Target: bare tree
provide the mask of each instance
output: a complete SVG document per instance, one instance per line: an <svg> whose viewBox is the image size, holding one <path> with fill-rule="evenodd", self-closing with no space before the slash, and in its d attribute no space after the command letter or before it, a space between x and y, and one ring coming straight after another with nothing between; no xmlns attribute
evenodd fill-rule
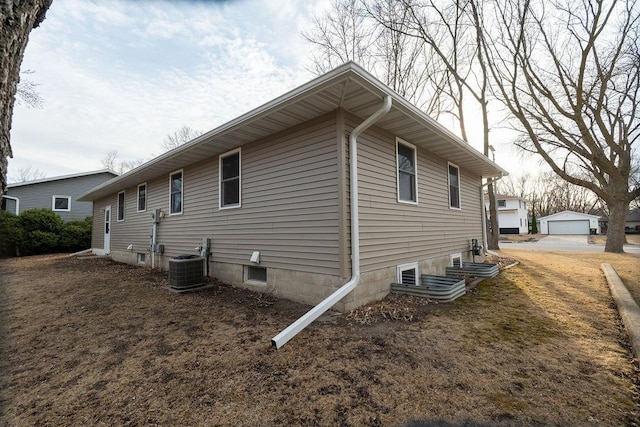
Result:
<svg viewBox="0 0 640 427"><path fill-rule="evenodd" d="M12 157L10 138L10 132L17 85L20 78L19 73L29 35L32 29L37 27L44 19L52 0L3 0L0 4L0 194L6 193L8 157Z"/></svg>
<svg viewBox="0 0 640 427"><path fill-rule="evenodd" d="M164 140L161 145L164 150L168 151L178 147L184 144L201 135L202 135L203 131L195 130L190 127L185 125L178 130L172 133L168 134Z"/></svg>
<svg viewBox="0 0 640 427"><path fill-rule="evenodd" d="M485 156L489 154L489 131L488 104L491 93L489 84L490 76L486 67L481 34L482 10L471 0L442 1L388 0L337 0L332 10L322 19L317 20L314 31L306 35L307 39L319 49L319 56L314 57L318 71L323 71L347 60L353 59L361 63L395 90L435 117L445 112L453 115L459 126L462 139L468 141L465 114L468 104L464 98L469 95L481 112L483 123L483 139ZM499 249L499 233L496 203L493 184L490 179L487 183L490 203L489 249Z"/></svg>
<svg viewBox="0 0 640 427"><path fill-rule="evenodd" d="M375 30L371 26L361 8L360 0L333 0L330 11L319 17L314 17L311 29L307 32L303 32L303 36L309 41L313 48L312 55L314 70L315 74L322 74L348 61L354 61L367 69L371 69L375 59L371 52L376 41Z"/></svg>
<svg viewBox="0 0 640 427"><path fill-rule="evenodd" d="M112 150L107 152L105 156L100 161L103 167L116 172L122 174L144 163L144 160L140 159L129 161L120 160L118 157L118 150Z"/></svg>
<svg viewBox="0 0 640 427"><path fill-rule="evenodd" d="M9 182L23 182L42 179L46 177L45 173L39 170L39 168L32 168L32 166L28 166L23 168L18 169L16 176L9 176Z"/></svg>
<svg viewBox="0 0 640 427"><path fill-rule="evenodd" d="M19 105L23 103L28 107L33 108L42 108L43 102L41 97L36 88L39 85L30 79L24 77L36 72L33 70L24 70L17 87L16 96L16 103Z"/></svg>
<svg viewBox="0 0 640 427"><path fill-rule="evenodd" d="M630 202L640 196L639 173L640 165L636 146L640 135L639 107L640 103L640 5L637 0L584 2L567 0L541 3L528 0L498 0L493 9L497 22L484 29L483 35L490 68L503 102L517 120L517 129L523 131L519 144L523 149L540 155L553 171L569 183L589 189L605 202L609 211L609 224L605 252L623 252L624 226Z"/></svg>
<svg viewBox="0 0 640 427"><path fill-rule="evenodd" d="M445 87L446 75L436 68L440 66L436 57L428 54L423 45L404 33L406 11L396 0L382 0L379 6L379 13L384 15L389 28L376 21L368 10L368 6L363 0L334 0L331 9L322 16L314 18L312 29L302 34L312 46L313 71L319 74L326 72L348 61L353 61L362 66L397 92L434 117L448 109L440 95Z"/></svg>
<svg viewBox="0 0 640 427"><path fill-rule="evenodd" d="M527 200L530 212L534 210L537 216L545 216L566 210L593 214L598 206L598 197L592 192L586 188L569 183L550 170L534 176L528 173L508 176L499 181L497 188L497 193L517 196Z"/></svg>
<svg viewBox="0 0 640 427"><path fill-rule="evenodd" d="M470 95L475 111L479 109L482 121L484 155L488 156L490 144L489 133L490 129L488 105L491 97L490 76L487 66L482 34L483 11L474 0L439 1L433 0L422 2L411 0L399 0L395 3L405 11L401 14L391 14L386 11L387 4L386 0L379 0L367 9L376 21L390 31L399 32L420 42L430 56L436 57L441 65L442 77L442 92L448 96L455 108L452 113L457 120L462 139L468 141L465 116L466 109L471 107L465 101L465 96ZM495 193L492 180L487 181L487 190L489 198L488 233L488 249L499 249L499 229Z"/></svg>

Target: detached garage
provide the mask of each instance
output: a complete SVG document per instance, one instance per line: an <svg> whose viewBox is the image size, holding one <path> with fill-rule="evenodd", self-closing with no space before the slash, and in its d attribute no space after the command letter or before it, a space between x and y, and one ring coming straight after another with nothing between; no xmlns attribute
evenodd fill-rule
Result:
<svg viewBox="0 0 640 427"><path fill-rule="evenodd" d="M540 225L539 229L542 234L571 235L578 235L599 234L600 232L598 221L599 216L570 211L565 211L539 218Z"/></svg>

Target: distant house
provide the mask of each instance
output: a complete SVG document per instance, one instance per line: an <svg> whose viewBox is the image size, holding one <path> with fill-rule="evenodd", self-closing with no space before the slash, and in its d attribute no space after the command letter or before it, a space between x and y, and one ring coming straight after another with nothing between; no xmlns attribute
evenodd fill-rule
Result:
<svg viewBox="0 0 640 427"><path fill-rule="evenodd" d="M627 216L625 224L625 233L630 234L640 234L640 209L633 209L635 210L630 210ZM599 222L601 227L602 233L606 233L608 225L608 218L605 214L599 218Z"/></svg>
<svg viewBox="0 0 640 427"><path fill-rule="evenodd" d="M599 217L596 215L592 215L578 212L568 211L565 211L538 218L540 226L539 229L541 234L579 235L600 234Z"/></svg>
<svg viewBox="0 0 640 427"><path fill-rule="evenodd" d="M529 231L529 225L527 203L524 199L516 196L512 196L497 194L496 198L498 217L499 230L500 234L527 234ZM488 196L485 194L485 208L489 213L489 203Z"/></svg>
<svg viewBox="0 0 640 427"><path fill-rule="evenodd" d="M44 208L51 209L65 221L80 220L93 215L93 203L89 201L78 201L78 197L90 189L107 181L117 176L115 172L107 170L94 171L18 183L8 184L7 194L3 196L2 208L17 215L27 210L37 208Z"/></svg>
<svg viewBox="0 0 640 427"><path fill-rule="evenodd" d="M392 283L417 283L423 273L443 273L451 263L472 259L472 239L482 242L482 177L497 177L506 172L354 63L347 63L252 111L87 192L80 200L94 201L93 251L109 255L117 261L166 268L173 256L199 253L210 241L207 273L231 284L314 305L337 290L356 284L336 307L344 311L388 295Z"/></svg>
<svg viewBox="0 0 640 427"><path fill-rule="evenodd" d="M625 231L628 233L640 233L640 209L636 209L630 211L627 217L625 227Z"/></svg>

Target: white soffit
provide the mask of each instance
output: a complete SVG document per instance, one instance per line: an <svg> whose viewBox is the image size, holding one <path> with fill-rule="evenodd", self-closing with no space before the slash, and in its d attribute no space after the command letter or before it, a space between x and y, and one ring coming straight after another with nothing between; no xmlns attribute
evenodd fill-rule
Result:
<svg viewBox="0 0 640 427"><path fill-rule="evenodd" d="M343 65L199 137L93 189L81 196L79 200L95 200L192 164L277 133L340 108L360 117L368 117L379 108L385 95L391 95L393 99L392 110L375 125L385 130L460 166L478 175L488 177L508 173L398 95L356 64L351 62Z"/></svg>

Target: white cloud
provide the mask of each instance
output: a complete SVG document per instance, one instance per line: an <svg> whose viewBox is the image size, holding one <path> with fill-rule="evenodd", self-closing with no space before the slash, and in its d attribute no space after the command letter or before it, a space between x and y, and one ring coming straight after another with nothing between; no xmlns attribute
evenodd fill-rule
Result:
<svg viewBox="0 0 640 427"><path fill-rule="evenodd" d="M288 54L256 32L245 32L243 28L263 25L263 15L239 22L236 15L246 12L228 7L205 7L200 3L195 7L161 9L156 3L114 3L115 8L108 11L96 3L56 1L42 26L33 32L22 67L37 70L32 78L42 85L38 87L45 103L43 110L30 110L20 106L15 109L12 137L15 158L10 161L10 172L33 164L49 176L100 168L100 160L109 150L117 149L122 159L148 158L153 153L158 154L163 137L184 125L207 131L299 85L310 77L305 71L283 63L282 58ZM90 14L101 14L100 20L92 20ZM298 37L287 32L288 40Z"/></svg>

